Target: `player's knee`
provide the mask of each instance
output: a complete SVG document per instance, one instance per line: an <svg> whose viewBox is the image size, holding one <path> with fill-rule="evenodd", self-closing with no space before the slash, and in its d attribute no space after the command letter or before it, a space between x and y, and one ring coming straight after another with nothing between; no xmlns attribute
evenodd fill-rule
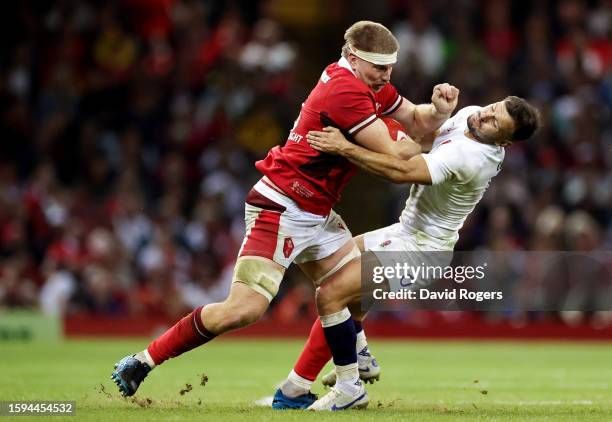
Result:
<svg viewBox="0 0 612 422"><path fill-rule="evenodd" d="M227 331L244 327L258 321L263 315L266 309L265 307L249 305L238 306L228 305L225 310L223 324L223 331Z"/></svg>
<svg viewBox="0 0 612 422"><path fill-rule="evenodd" d="M239 313L235 313L227 316L224 322L223 327L224 331L235 330L244 327L258 320L253 314L244 312Z"/></svg>
<svg viewBox="0 0 612 422"><path fill-rule="evenodd" d="M366 314L367 314L368 310L363 308L361 302L361 300L354 300L347 305L348 308L351 313L353 319L358 320L360 320L364 319Z"/></svg>
<svg viewBox="0 0 612 422"><path fill-rule="evenodd" d="M339 298L333 288L329 284L325 284L317 288L315 295L317 307L319 311L319 314L323 314L323 315L334 312L336 308L340 306Z"/></svg>
<svg viewBox="0 0 612 422"><path fill-rule="evenodd" d="M328 282L319 287L316 292L316 302L319 313L323 312L323 314L336 312L351 303L360 301L361 295L359 284L350 283Z"/></svg>
<svg viewBox="0 0 612 422"><path fill-rule="evenodd" d="M249 325L257 321L262 317L265 312L266 308L251 307L249 308L242 308L238 313L238 322L242 328L243 327Z"/></svg>

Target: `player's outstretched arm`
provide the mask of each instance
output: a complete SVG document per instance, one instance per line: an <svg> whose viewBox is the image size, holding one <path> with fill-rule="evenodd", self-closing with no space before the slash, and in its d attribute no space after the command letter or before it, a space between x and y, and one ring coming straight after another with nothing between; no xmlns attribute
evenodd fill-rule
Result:
<svg viewBox="0 0 612 422"><path fill-rule="evenodd" d="M355 136L355 140L358 144L367 149L373 151L404 159L408 159L420 153L421 149L420 145L411 139L405 139L401 141L395 141L391 139L387 126L381 119L377 119L373 123L357 133Z"/></svg>
<svg viewBox="0 0 612 422"><path fill-rule="evenodd" d="M458 102L459 94L459 89L447 83L435 85L432 94L432 102L429 104L416 105L409 101L405 98L398 110L390 115L404 125L411 135L416 138L421 138L436 131L450 116L456 107Z"/></svg>
<svg viewBox="0 0 612 422"><path fill-rule="evenodd" d="M432 180L426 163L423 157L419 154L407 160L403 160L386 154L377 153L349 142L337 128L327 127L322 131L310 131L307 135L307 140L312 147L319 151L342 156L367 171L395 183L408 183L431 184Z"/></svg>

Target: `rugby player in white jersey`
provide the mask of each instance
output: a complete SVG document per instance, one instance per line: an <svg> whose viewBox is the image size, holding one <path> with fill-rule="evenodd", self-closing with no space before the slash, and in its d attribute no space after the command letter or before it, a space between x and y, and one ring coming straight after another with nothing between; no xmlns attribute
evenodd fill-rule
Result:
<svg viewBox="0 0 612 422"><path fill-rule="evenodd" d="M481 199L491 180L501 169L506 147L529 138L537 130L539 123L537 110L523 99L512 96L484 107L472 106L463 108L447 121L432 135L421 140L423 150L430 150L429 154L420 154L408 160L403 160L366 150L346 140L337 129L328 127L321 131L311 131L307 136L308 142L318 151L342 156L362 168L395 183L414 183L405 208L396 224L358 236L356 242L361 250L411 252L452 251L459 236L459 231L467 217ZM361 294L361 269L359 259L355 259L341 269L342 274L318 288L318 295L325 297L323 313L332 313L349 305L353 313L353 318L360 319L358 313ZM302 374L307 373L313 380L328 358L316 323L298 363ZM337 410L359 398L347 396L333 387L330 392L308 408L315 410ZM301 387L304 395L306 385L298 385L290 376L282 386L286 388L290 387L295 391ZM324 383L333 384L335 377L332 373ZM356 348L367 347L364 336ZM369 374L361 374L363 380ZM395 290L401 286L390 286Z"/></svg>

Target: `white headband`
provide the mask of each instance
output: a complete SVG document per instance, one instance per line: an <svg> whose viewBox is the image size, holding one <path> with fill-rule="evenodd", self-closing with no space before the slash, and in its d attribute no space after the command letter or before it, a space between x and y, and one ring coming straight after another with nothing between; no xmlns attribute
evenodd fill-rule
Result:
<svg viewBox="0 0 612 422"><path fill-rule="evenodd" d="M377 65L386 65L395 64L397 60L397 51L389 54L378 53L366 52L353 47L354 46L349 46L352 53L356 56L364 60Z"/></svg>

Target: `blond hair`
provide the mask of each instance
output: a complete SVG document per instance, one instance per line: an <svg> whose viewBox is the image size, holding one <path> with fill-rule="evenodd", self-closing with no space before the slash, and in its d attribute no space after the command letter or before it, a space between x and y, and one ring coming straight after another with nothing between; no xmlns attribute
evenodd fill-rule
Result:
<svg viewBox="0 0 612 422"><path fill-rule="evenodd" d="M391 54L399 50L399 43L395 36L382 24L371 21L358 21L349 27L344 34L345 43L342 49L342 55L347 58L351 51L351 47L355 48L362 51L374 53Z"/></svg>

